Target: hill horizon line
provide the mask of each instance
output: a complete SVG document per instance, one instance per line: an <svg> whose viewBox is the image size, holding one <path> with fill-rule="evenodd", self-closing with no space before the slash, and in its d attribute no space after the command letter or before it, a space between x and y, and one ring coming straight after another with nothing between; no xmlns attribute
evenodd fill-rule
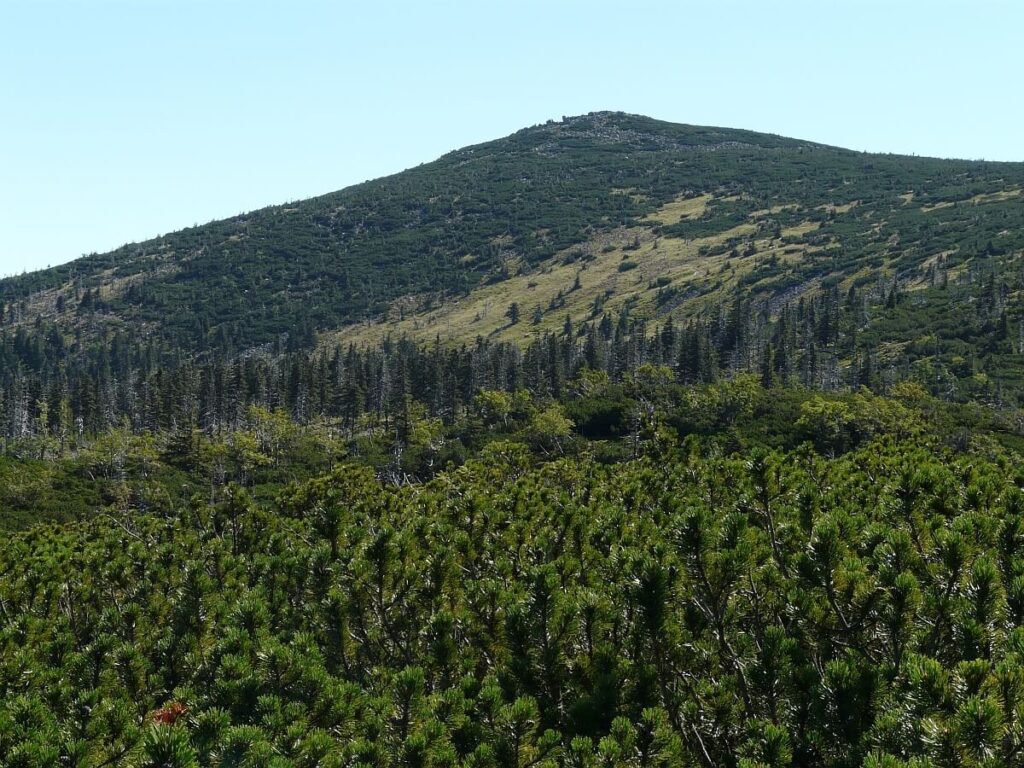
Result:
<svg viewBox="0 0 1024 768"><path fill-rule="evenodd" d="M156 241L168 236L219 223L233 221L262 212L317 200L368 184L382 181L439 161L526 133L551 126L572 124L588 119L617 117L643 120L659 126L718 132L786 141L798 145L848 152L859 155L956 162L979 163L990 165L1023 165L1024 161L911 154L898 152L857 150L844 146L795 137L780 133L725 126L671 121L622 110L604 109L573 115L567 115L526 126L503 136L449 150L433 158L402 169L317 193L264 204L228 215L215 215L205 221L177 227L173 226L156 234L125 240L120 243L97 249L51 263L44 267L28 268L0 274L0 282L32 275L68 265L82 259Z"/></svg>

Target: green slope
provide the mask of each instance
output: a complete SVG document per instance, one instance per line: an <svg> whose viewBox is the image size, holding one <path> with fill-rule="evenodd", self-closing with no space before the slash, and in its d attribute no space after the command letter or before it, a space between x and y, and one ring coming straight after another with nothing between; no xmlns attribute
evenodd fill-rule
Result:
<svg viewBox="0 0 1024 768"><path fill-rule="evenodd" d="M16 307L25 302L24 320L56 316L66 329L83 326L82 313L74 312L85 290L99 289L86 303L103 317L93 321L141 328L184 348L247 348L278 340L283 333L306 345L314 332L342 328L354 322L383 317L401 297L417 297L414 306L447 301L513 275L533 273L573 246L587 247L603 234L634 226L668 239L691 239L725 234L760 211L758 236L810 222L817 227L801 238L834 247L787 265L769 280L748 282L766 295L781 295L814 279L913 270L943 252L957 265L977 254L992 240L1004 251L1020 248L1018 191L1024 182L1024 166L865 154L746 131L676 125L624 114L598 113L526 129L503 139L464 149L403 173L288 206L277 206L202 226L0 283L0 299ZM669 225L647 218L681 196L713 195L705 216ZM970 199L985 201L977 205L948 205ZM755 238L739 234L735 246Z"/></svg>

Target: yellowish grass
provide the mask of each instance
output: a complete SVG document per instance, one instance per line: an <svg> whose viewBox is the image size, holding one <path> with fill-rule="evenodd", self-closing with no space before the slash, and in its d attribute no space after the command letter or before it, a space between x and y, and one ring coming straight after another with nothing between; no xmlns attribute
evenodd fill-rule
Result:
<svg viewBox="0 0 1024 768"><path fill-rule="evenodd" d="M1020 197L1022 193L1021 188L1015 187L990 193L976 195L970 198L970 202L976 205L994 202L1000 202Z"/></svg>
<svg viewBox="0 0 1024 768"><path fill-rule="evenodd" d="M784 228L780 231L783 237L800 237L819 228L821 223L810 221L805 221L793 226Z"/></svg>
<svg viewBox="0 0 1024 768"><path fill-rule="evenodd" d="M428 341L437 338L446 343L469 343L481 336L495 340L523 342L538 333L560 330L567 315L577 322L590 317L596 300L604 299L603 310L615 313L628 305L634 316L653 318L659 313L656 301L659 289L666 284L683 291L701 285L705 295L688 300L675 313L690 316L718 298L757 263L773 256L783 262L797 261L814 248L755 240L756 253L751 256L700 253L734 239L751 239L759 232L756 223L745 223L712 236L687 241L676 238L657 238L650 227L620 228L594 237L582 250L595 255L591 261L568 261L567 255L580 249L570 248L529 273L518 275L493 285L477 287L467 296L451 299L429 309L428 297L409 297L394 305L386 321L348 327L322 337L322 344L375 343L390 334ZM647 220L665 223L701 214L710 196L670 202ZM805 222L785 230L783 234L800 235L818 227L816 222ZM511 326L506 313L513 300L520 306L520 322ZM537 307L542 311L540 323L532 323ZM632 262L637 266L620 272L624 262ZM562 306L552 308L561 293ZM572 289L578 275L580 288Z"/></svg>
<svg viewBox="0 0 1024 768"><path fill-rule="evenodd" d="M753 211L750 215L751 218L756 219L762 218L767 216L774 215L787 211L795 210L801 207L796 203L788 203L773 206L769 208Z"/></svg>
<svg viewBox="0 0 1024 768"><path fill-rule="evenodd" d="M845 214L849 212L859 205L860 200L855 200L848 203L836 205L834 204L825 204L816 207L816 210L823 210L831 212L835 214Z"/></svg>
<svg viewBox="0 0 1024 768"><path fill-rule="evenodd" d="M706 194L697 197L677 199L663 206L657 211L647 216L645 220L663 225L672 225L684 220L691 220L699 218L704 215L707 206L714 197Z"/></svg>

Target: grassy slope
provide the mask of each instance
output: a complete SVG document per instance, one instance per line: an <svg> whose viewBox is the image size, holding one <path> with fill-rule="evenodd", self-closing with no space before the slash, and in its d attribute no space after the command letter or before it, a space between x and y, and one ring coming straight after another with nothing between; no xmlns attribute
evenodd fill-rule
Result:
<svg viewBox="0 0 1024 768"><path fill-rule="evenodd" d="M566 316L576 320L594 317L595 302L600 302L601 311L622 312L654 319L669 316L692 317L717 302L724 302L742 286L739 279L772 262L778 273L801 268L813 257L841 248L841 237L830 236L813 245L823 225L862 226L870 232L875 212L862 209L856 200L836 205L821 205L809 211L796 201L751 211L741 223L691 239L663 236L663 230L687 222L707 221L709 204L733 202L740 198L703 194L666 203L631 226L600 232L581 244L566 249L535 266L498 283L477 287L464 296L408 296L394 302L382 318L343 328L322 338L325 347L340 343L375 343L390 335L429 341L437 338L450 343L466 343L480 336L505 341L525 341L537 333L561 329ZM926 273L941 260L956 256L958 249L949 249L921 258L912 271L900 270L895 258L849 271L838 282L841 289L879 277L890 279L898 272L905 291L927 289ZM1017 188L912 208L919 215L960 207L978 208L982 216L987 205L1018 200L1022 191ZM789 300L820 288L821 280L811 278L786 295ZM783 214L789 223L774 237L762 224ZM511 301L519 303L523 320L513 326L506 314ZM892 209L913 205L914 193L896 196ZM954 278L970 265L963 260L950 271ZM747 285L771 285L770 279L748 280ZM538 323L533 319L536 308L543 313ZM674 294L665 298L668 286ZM754 253L745 252L753 244Z"/></svg>

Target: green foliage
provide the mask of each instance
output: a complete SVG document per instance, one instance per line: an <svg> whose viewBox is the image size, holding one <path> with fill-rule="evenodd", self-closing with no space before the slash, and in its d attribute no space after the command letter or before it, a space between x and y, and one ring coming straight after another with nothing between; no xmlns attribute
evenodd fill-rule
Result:
<svg viewBox="0 0 1024 768"><path fill-rule="evenodd" d="M570 384L578 400L619 398L640 417L636 458L609 465L595 459L562 406L512 393L484 391L456 435L410 408L410 446L493 433L474 457L424 483L383 482L370 467L347 464L258 498L237 485L160 508L94 516L66 526L37 526L6 536L0 552L0 765L307 766L377 765L472 766L634 765L839 766L1012 765L1024 745L1024 560L1024 507L1018 458L987 443L980 450L953 444L920 415L937 406L918 390L903 388L900 402L860 393L839 398L760 387L755 377L693 389L678 387L667 372L651 365L620 386L593 372ZM244 450L259 454L225 473L277 472L304 454L305 430L269 412L254 412ZM142 467L159 482L166 478L160 439L141 442L153 452L118 458L127 436L114 432L86 453L94 472L129 478ZM693 424L701 413L706 434L677 439L664 423ZM773 451L766 444L795 444L807 436L818 444Z"/></svg>
<svg viewBox="0 0 1024 768"><path fill-rule="evenodd" d="M177 727L161 726L154 726L146 734L143 745L144 756L138 764L141 768L195 768L198 766L196 750L190 745L188 734L185 729Z"/></svg>

